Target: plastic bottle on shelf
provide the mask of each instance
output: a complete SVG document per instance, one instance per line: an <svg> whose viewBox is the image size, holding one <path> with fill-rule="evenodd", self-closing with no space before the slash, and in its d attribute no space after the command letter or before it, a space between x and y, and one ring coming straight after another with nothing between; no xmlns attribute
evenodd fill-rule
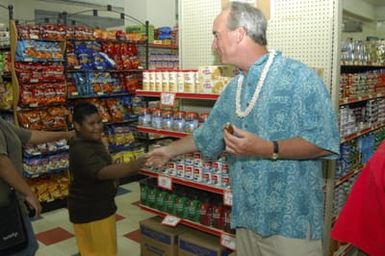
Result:
<svg viewBox="0 0 385 256"><path fill-rule="evenodd" d="M200 206L200 223L206 226L212 226L212 219L213 209L211 199L208 193L203 193L202 196L202 198Z"/></svg>
<svg viewBox="0 0 385 256"><path fill-rule="evenodd" d="M219 201L213 205L213 227L223 230L224 228L224 207L222 202L220 201Z"/></svg>

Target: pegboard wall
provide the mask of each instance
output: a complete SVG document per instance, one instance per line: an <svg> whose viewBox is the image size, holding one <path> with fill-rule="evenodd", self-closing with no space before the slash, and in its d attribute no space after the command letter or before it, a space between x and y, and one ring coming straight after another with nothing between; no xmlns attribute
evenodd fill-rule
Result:
<svg viewBox="0 0 385 256"><path fill-rule="evenodd" d="M180 58L180 68L196 68L203 65L212 65L216 62L214 53L211 50L211 46L213 38L212 31L212 24L216 16L220 13L221 7L221 0L179 0L179 22L180 26L179 30L180 42L180 50L179 54Z"/></svg>
<svg viewBox="0 0 385 256"><path fill-rule="evenodd" d="M337 3L333 0L273 0L271 8L271 18L268 25L267 35L269 48L281 50L285 56L288 56L299 60L314 68L322 69L322 77L329 90L333 91L333 67L334 63L333 59L337 57L333 48L336 46L336 37L338 33L334 33L336 20Z"/></svg>
<svg viewBox="0 0 385 256"><path fill-rule="evenodd" d="M277 49L282 51L284 55L297 59L314 68L322 70L322 77L325 83L333 95L336 87L335 82L336 59L338 54L335 53L335 48L339 45L337 37L338 33L335 33L336 25L336 14L338 11L338 0L270 0L271 5L270 7L271 13L267 31L268 45L269 49ZM218 63L211 49L211 44L213 39L212 32L212 23L216 16L220 13L221 7L221 0L179 0L180 48L180 66L183 68L196 68L202 65L210 65Z"/></svg>

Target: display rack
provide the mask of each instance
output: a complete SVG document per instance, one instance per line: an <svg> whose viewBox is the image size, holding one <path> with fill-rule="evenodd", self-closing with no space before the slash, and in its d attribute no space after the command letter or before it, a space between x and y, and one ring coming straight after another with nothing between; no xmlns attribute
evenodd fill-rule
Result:
<svg viewBox="0 0 385 256"><path fill-rule="evenodd" d="M192 228L214 235L219 236L226 235L233 238L235 237L234 234L231 234L218 229L195 222L185 219L181 219L180 224L185 225ZM139 203L139 207L144 210L164 218L165 217L169 214L150 207L140 204Z"/></svg>
<svg viewBox="0 0 385 256"><path fill-rule="evenodd" d="M81 73L85 74L102 72L117 75L117 77L125 76L132 73L139 74L141 79L142 69L121 69L105 70L101 69L93 70L83 70L76 67L69 69L66 61L67 54L66 43L74 40L67 38L67 26L65 29L65 37L61 40L54 40L40 37L42 34L35 35L30 38L20 38L20 40L38 41L45 42L52 42L60 44L62 51L61 51L63 58L59 59L46 60L42 60L26 57L21 60L17 60L16 56L16 52L19 39L17 28L15 21L10 21L10 32L11 44L9 48L12 56L11 61L12 71L11 75L13 86L13 104L12 111L16 125L21 125L18 121L18 114L21 111L38 110L45 109L52 106L62 106L66 107L76 100L82 100L90 98L99 98L103 99L123 97L133 96L132 92L127 91L116 93L97 93L94 95L82 95L80 96L75 93L69 93L67 96L67 84L65 83L66 88L64 96L66 102L60 103L56 103L48 105L30 104L21 104L20 96L22 83L29 83L33 85L40 82L39 79L31 79L23 82L19 81L20 72L16 72L16 61L24 63L42 63L48 66L50 62L55 63L60 63L64 66L63 71L63 79L65 74ZM58 168L42 173L23 172L31 186L36 179L38 183L44 183L44 179L48 182L52 182L51 178L58 174L58 180L64 173L69 180L68 168ZM137 121L135 116L122 120L118 119L104 124L108 127L110 133L113 129L109 127L126 125ZM118 146L110 147L112 153L119 157L122 150L123 151L138 149L138 144L133 143L129 145L125 144L119 147ZM64 198L54 198L45 196L42 202L43 207L47 206L47 209L42 209L45 211L49 210L56 206L63 206L59 203L55 203L56 200L61 200ZM103 43L134 43L130 41L112 40L94 40ZM62 22L66 25L66 18L72 14L67 14L60 16L63 18ZM136 88L140 88L140 79L135 85L134 93ZM46 156L29 156L28 159L44 157ZM63 130L61 129L52 129L49 127L45 127L44 130ZM39 28L36 33L41 33L40 25L35 25ZM125 182L134 179L122 179L121 182ZM52 26L61 26L62 24L56 24ZM145 40L143 45L147 45L147 40ZM134 86L132 82L129 86ZM69 124L69 119L65 121ZM123 17L129 16L124 14ZM143 40L139 43L143 44ZM66 126L62 128L68 129ZM128 108L133 110L133 107ZM112 9L108 11L114 11ZM146 22L146 26L149 24ZM54 82L52 80L48 82ZM33 127L27 127L33 129ZM84 42L88 40L81 41ZM139 175L138 177L143 177Z"/></svg>
<svg viewBox="0 0 385 256"><path fill-rule="evenodd" d="M217 100L219 96L218 94L209 94L193 93L177 92L173 94L175 94L175 98L183 99L187 99L206 100ZM148 91L141 90L137 90L136 93L137 96L150 97L161 97L162 92ZM170 93L172 94L174 92L167 92L165 93Z"/></svg>
<svg viewBox="0 0 385 256"><path fill-rule="evenodd" d="M138 132L156 134L166 136L166 137L181 138L188 136L190 134L183 132L179 132L167 130L151 128L152 127L137 126L137 130Z"/></svg>
<svg viewBox="0 0 385 256"><path fill-rule="evenodd" d="M177 189L172 185L175 184L190 188L197 189L203 192L213 193L222 197L223 205L228 207L232 205L232 194L230 188L226 188L197 182L184 178L168 175L164 173L161 173L146 169L141 169L140 174L150 177L156 178L158 183L158 187L163 189L172 190ZM197 230L205 232L219 237L219 240L221 244L229 249L234 250L235 248L235 236L213 227L182 218L179 223ZM219 95L215 94L186 93L182 92L161 92L137 90L135 95L139 96L153 98L162 98L162 94L174 94L175 99L184 99L200 101L214 101L218 99ZM190 133L160 129L144 126L137 126L137 131L146 134L154 134L161 135L165 137L182 138L191 135ZM170 214L161 211L150 207L146 205L140 204L139 207L143 210L150 212L166 219ZM224 241L230 241L231 246L228 246Z"/></svg>
<svg viewBox="0 0 385 256"><path fill-rule="evenodd" d="M224 196L226 192L227 192L231 191L228 189L217 187L210 185L199 183L185 179L180 178L172 176L168 176L161 173L154 172L149 170L141 169L140 173L147 176L157 178L160 176L165 176L169 178L172 183L183 185L189 187L194 188L205 191L218 194Z"/></svg>

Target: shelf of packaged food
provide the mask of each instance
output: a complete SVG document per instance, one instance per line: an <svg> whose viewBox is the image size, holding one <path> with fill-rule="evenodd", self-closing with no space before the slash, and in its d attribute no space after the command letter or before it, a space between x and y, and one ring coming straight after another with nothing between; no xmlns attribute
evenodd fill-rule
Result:
<svg viewBox="0 0 385 256"><path fill-rule="evenodd" d="M353 176L361 171L361 169L359 168L355 169L350 171L350 172L343 176L337 179L336 180L335 185L336 187L340 185L348 180Z"/></svg>
<svg viewBox="0 0 385 256"><path fill-rule="evenodd" d="M136 148L140 147L142 144L137 142L133 142L133 143L122 145L117 146L115 145L110 145L108 148L110 153L114 153L124 151L131 151L135 149Z"/></svg>
<svg viewBox="0 0 385 256"><path fill-rule="evenodd" d="M11 79L12 77L12 76L11 72L0 72L0 76L3 78Z"/></svg>
<svg viewBox="0 0 385 256"><path fill-rule="evenodd" d="M42 38L38 36L33 36L35 37L26 38L18 37L18 41L36 41L53 42L65 42L66 40L65 38L61 39L56 39Z"/></svg>
<svg viewBox="0 0 385 256"><path fill-rule="evenodd" d="M10 45L3 45L1 46L0 47L0 51L10 51Z"/></svg>
<svg viewBox="0 0 385 256"><path fill-rule="evenodd" d="M25 170L23 172L23 176L27 178L32 178L30 179L37 178L43 176L56 174L60 173L65 172L69 169L67 168L58 168L60 169L50 170L46 172L36 173L31 173Z"/></svg>
<svg viewBox="0 0 385 256"><path fill-rule="evenodd" d="M224 195L226 191L229 191L227 189L213 186L192 181L176 177L164 175L164 174L142 169L140 172L140 174L157 178L160 175L169 177L173 183L187 186L189 187L198 189L213 193L218 193L216 194Z"/></svg>
<svg viewBox="0 0 385 256"><path fill-rule="evenodd" d="M63 208L65 208L67 205L67 199L65 198L59 198L52 200L48 201L44 201L40 202L42 206L42 213Z"/></svg>
<svg viewBox="0 0 385 256"><path fill-rule="evenodd" d="M115 69L111 70L112 69L107 70L103 69L96 69L90 70L82 69L79 67L80 68L67 69L66 72L69 73L98 73L96 72L105 73L122 73L139 72L143 72L143 69L125 69L119 70Z"/></svg>
<svg viewBox="0 0 385 256"><path fill-rule="evenodd" d="M385 92L377 92L379 93L364 95L366 96L348 97L342 98L339 100L339 104L342 105L350 104L353 103L357 102L366 101L372 99L378 98L385 97Z"/></svg>
<svg viewBox="0 0 385 256"><path fill-rule="evenodd" d="M128 92L110 93L98 92L100 93L89 95L83 95L79 96L77 92L72 92L74 93L70 93L70 96L69 94L68 99L72 100L73 99L80 99L95 98L99 98L114 97L131 96L132 94Z"/></svg>
<svg viewBox="0 0 385 256"><path fill-rule="evenodd" d="M208 94L194 93L174 92L164 92L167 93L175 93L175 97L177 98L184 99L190 99L209 100L217 100L219 96L218 94ZM136 90L136 96L151 97L161 97L162 92Z"/></svg>
<svg viewBox="0 0 385 256"><path fill-rule="evenodd" d="M156 48L171 49L177 49L179 48L178 45L172 44L161 44L149 43L148 46L150 48Z"/></svg>
<svg viewBox="0 0 385 256"><path fill-rule="evenodd" d="M138 119L135 117L136 118L132 118L125 120L117 121L105 122L102 124L111 126L116 125L127 124L137 122Z"/></svg>
<svg viewBox="0 0 385 256"><path fill-rule="evenodd" d="M382 68L383 66L385 69L385 63L379 64L355 64L351 63L341 62L341 67L378 67Z"/></svg>
<svg viewBox="0 0 385 256"><path fill-rule="evenodd" d="M220 236L223 234L225 234L231 237L234 237L234 234L231 234L226 232L222 230L217 229L213 227L207 226L190 220L184 219L180 219L182 220L178 223L198 230L218 236ZM142 204L138 204L139 207L143 210L150 212L163 218L169 214L150 207L146 206Z"/></svg>
<svg viewBox="0 0 385 256"><path fill-rule="evenodd" d="M369 133L374 131L383 127L385 127L385 124L383 123L381 124L377 124L370 128L366 128L358 132L348 135L344 136L341 140L341 143L345 143L346 142L354 139Z"/></svg>
<svg viewBox="0 0 385 256"><path fill-rule="evenodd" d="M190 135L189 133L173 131L160 129L152 128L151 127L137 126L137 131L140 132L145 133L149 133L163 135L167 137L182 138L187 136Z"/></svg>

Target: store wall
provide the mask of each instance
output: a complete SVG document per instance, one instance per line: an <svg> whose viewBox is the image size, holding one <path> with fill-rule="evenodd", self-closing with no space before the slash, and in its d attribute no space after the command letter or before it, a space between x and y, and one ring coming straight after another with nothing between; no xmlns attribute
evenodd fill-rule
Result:
<svg viewBox="0 0 385 256"><path fill-rule="evenodd" d="M376 16L375 8L371 5L361 0L343 0L342 2L343 10L363 18L371 20L375 20Z"/></svg>
<svg viewBox="0 0 385 256"><path fill-rule="evenodd" d="M53 11L58 12L62 12L73 13L85 10L92 9L91 7L81 6L76 5L72 4L70 5L66 4L35 0L13 0L11 1L7 0L14 5L14 14L15 19L22 20L31 20L35 19L35 9L42 10ZM106 12L99 12L100 16L106 17L110 17L119 18L119 14ZM86 15L92 15L92 12L87 12Z"/></svg>
<svg viewBox="0 0 385 256"><path fill-rule="evenodd" d="M156 27L167 26L172 26L176 25L176 0L125 0L125 10L126 14L132 15L142 21L148 20L152 24ZM128 25L130 21L126 21L126 25Z"/></svg>
<svg viewBox="0 0 385 256"><path fill-rule="evenodd" d="M343 0L344 15L348 15L352 19L362 21L362 32L347 33L345 32L342 33L342 39L345 40L348 38L352 38L355 40L359 40L366 41L367 36L371 36L381 38L385 38L385 7L380 7L371 5L361 0Z"/></svg>

